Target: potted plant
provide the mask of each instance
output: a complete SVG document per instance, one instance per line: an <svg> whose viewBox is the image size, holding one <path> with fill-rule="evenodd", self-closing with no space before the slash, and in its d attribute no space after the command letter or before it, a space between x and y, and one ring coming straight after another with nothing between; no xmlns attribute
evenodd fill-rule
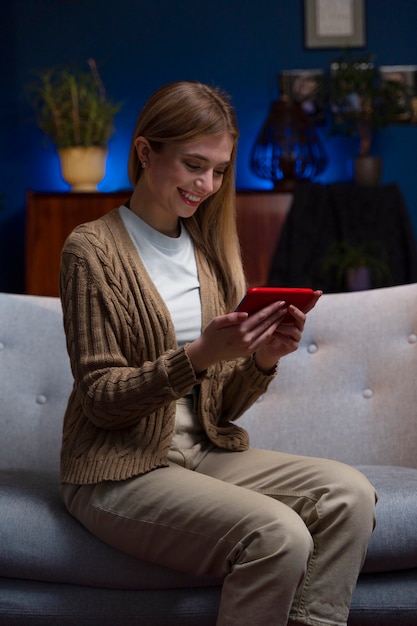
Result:
<svg viewBox="0 0 417 626"><path fill-rule="evenodd" d="M114 130L114 117L121 107L121 103L115 103L108 99L94 59L88 59L89 71L65 67L48 69L39 73L36 81L32 88L37 124L53 142L57 148L61 163L62 176L71 186L71 191L92 191L97 189L97 184L104 178L106 160L108 151L107 143Z"/></svg>
<svg viewBox="0 0 417 626"><path fill-rule="evenodd" d="M379 287L383 286L384 280L390 277L390 270L386 255L386 252L381 242L377 241L373 241L359 244L354 244L343 240L334 243L330 246L322 262L323 271L333 277L335 283L340 290L345 291L354 291Z"/></svg>
<svg viewBox="0 0 417 626"><path fill-rule="evenodd" d="M400 81L385 79L374 64L374 56L370 54L357 56L347 51L334 60L330 66L327 89L327 97L330 104L333 131L345 134L356 135L359 139L359 147L358 156L355 160L354 167L356 181L363 184L378 184L381 173L382 164L380 159L371 156L371 148L373 135L376 128L382 127L399 120L404 111L405 104L407 100L408 87Z"/></svg>

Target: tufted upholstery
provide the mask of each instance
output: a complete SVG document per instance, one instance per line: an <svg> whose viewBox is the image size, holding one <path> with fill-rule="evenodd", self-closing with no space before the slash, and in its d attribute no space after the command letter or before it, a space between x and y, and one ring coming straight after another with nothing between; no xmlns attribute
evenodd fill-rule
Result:
<svg viewBox="0 0 417 626"><path fill-rule="evenodd" d="M251 442L254 446L287 450L295 453L324 456L352 464L378 464L417 467L417 383L417 284L324 296L310 314L299 350L281 361L279 375L273 383L273 388L255 406L242 421L252 432Z"/></svg>
<svg viewBox="0 0 417 626"><path fill-rule="evenodd" d="M132 559L95 539L67 514L59 498L58 467L62 417L72 384L58 299L0 294L0 623L6 626L86 624L160 626L215 625L220 581L187 576ZM350 625L415 626L417 622L417 427L417 284L369 291L324 296L309 317L300 350L282 360L279 375L269 390L240 421L249 429L252 445L298 453L330 457L359 466L378 489L377 524L353 601Z"/></svg>

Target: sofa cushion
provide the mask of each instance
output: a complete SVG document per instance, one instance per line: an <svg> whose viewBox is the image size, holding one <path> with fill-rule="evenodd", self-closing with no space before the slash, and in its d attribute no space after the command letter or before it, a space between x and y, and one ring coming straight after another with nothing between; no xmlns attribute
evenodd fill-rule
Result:
<svg viewBox="0 0 417 626"><path fill-rule="evenodd" d="M94 537L78 522L68 514L60 498L58 478L54 473L31 473L24 471L2 470L0 475L0 570L4 577L119 589L148 589L190 587L221 584L219 580L211 577L196 577L149 564L124 554L106 545ZM417 534L415 530L417 522L417 469L379 466L359 467L379 491L379 501L377 507L377 527L372 537L364 569L365 572L373 572L408 569L417 566Z"/></svg>
<svg viewBox="0 0 417 626"><path fill-rule="evenodd" d="M358 468L364 473L377 490L379 498L376 509L376 515L377 519L376 528L371 538L363 571L370 572L392 571L417 567L417 469L404 467L382 466L359 466Z"/></svg>
<svg viewBox="0 0 417 626"><path fill-rule="evenodd" d="M154 589L203 586L221 584L217 578L188 575L141 561L110 547L93 536L65 510L59 491L59 478L54 472L30 473L26 471L0 470L0 570L2 577L72 584L115 589Z"/></svg>

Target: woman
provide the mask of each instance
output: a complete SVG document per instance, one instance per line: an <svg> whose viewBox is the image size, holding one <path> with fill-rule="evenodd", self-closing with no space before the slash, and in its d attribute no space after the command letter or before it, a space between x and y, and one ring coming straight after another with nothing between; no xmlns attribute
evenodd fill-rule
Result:
<svg viewBox="0 0 417 626"><path fill-rule="evenodd" d="M346 624L351 596L374 523L375 492L360 472L339 463L249 448L247 433L234 422L266 389L277 372L279 359L298 348L306 318L305 313L290 306L293 324L281 323L288 308L280 301L253 315L234 311L245 290L234 215L234 169L238 131L232 107L222 91L194 82L176 82L161 88L146 103L138 119L130 152L129 171L134 190L129 205L120 207L96 221L77 227L67 240L62 254L61 293L67 342L75 382L65 417L61 457L63 497L68 510L99 538L117 548L139 558L195 574L209 574L224 578L217 626L283 626L291 622L314 625Z"/></svg>

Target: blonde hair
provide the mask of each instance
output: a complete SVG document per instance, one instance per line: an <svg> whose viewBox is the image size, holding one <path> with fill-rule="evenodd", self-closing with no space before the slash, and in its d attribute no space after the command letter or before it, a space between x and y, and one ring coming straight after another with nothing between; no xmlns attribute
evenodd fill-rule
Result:
<svg viewBox="0 0 417 626"><path fill-rule="evenodd" d="M232 137L233 147L229 166L226 171L220 189L201 204L196 213L185 221L186 226L192 237L196 246L201 249L217 275L226 305L227 310L232 310L241 298L245 289L245 283L236 224L235 201L235 184L234 173L237 144L239 134L235 113L228 96L220 89L192 81L182 81L167 84L156 91L149 99L139 115L134 132L130 151L128 169L130 181L135 187L143 171L136 151L135 142L137 137L142 136L146 138L155 152L161 151L166 143L183 143L195 141L207 135L218 135L227 133Z"/></svg>

